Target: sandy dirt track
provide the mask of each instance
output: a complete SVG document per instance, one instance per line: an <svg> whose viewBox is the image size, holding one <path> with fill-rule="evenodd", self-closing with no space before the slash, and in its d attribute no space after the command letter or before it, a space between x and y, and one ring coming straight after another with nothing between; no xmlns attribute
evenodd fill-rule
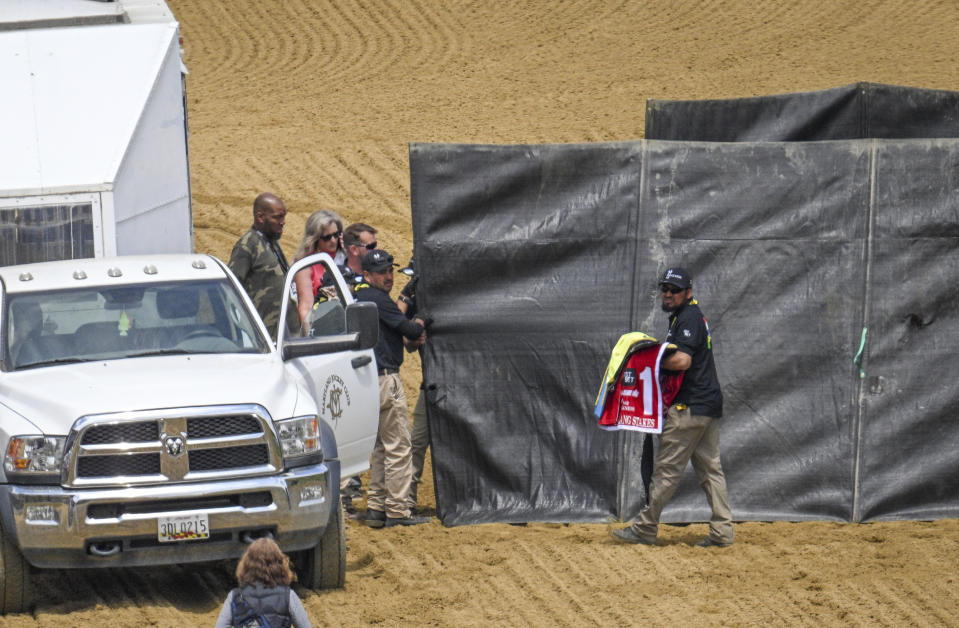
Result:
<svg viewBox="0 0 959 628"><path fill-rule="evenodd" d="M959 5L953 0L805 0L592 1L320 0L167 0L182 25L188 76L192 185L197 249L227 259L232 244L250 224L252 199L260 191L274 191L290 206L283 248L292 255L308 214L324 206L378 227L380 243L404 262L412 249L407 148L409 142L531 143L629 140L643 137L645 101L650 98L725 98L830 88L862 80L959 91ZM959 520L856 525L828 523L746 523L737 526L737 545L720 551L693 547L706 526L663 527L660 548L622 546L609 540L609 525L486 525L446 529L436 521L416 528L374 531L350 521L347 587L336 592L299 591L316 625L552 626L701 625L959 626ZM195 568L44 573L38 576L38 599L34 612L0 618L0 626L211 626L232 583L232 564ZM413 359L403 369L410 400L416 400L418 363ZM428 508L433 498L431 483L420 492Z"/></svg>

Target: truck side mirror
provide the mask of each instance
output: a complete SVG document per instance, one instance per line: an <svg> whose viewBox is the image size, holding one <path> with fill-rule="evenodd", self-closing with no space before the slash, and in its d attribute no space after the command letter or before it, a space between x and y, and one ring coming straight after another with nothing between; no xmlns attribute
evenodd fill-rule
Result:
<svg viewBox="0 0 959 628"><path fill-rule="evenodd" d="M347 306L346 315L347 329L348 333L359 333L359 345L357 349L362 350L372 348L377 344L379 335L379 322L378 309L375 303L369 302L355 302Z"/></svg>

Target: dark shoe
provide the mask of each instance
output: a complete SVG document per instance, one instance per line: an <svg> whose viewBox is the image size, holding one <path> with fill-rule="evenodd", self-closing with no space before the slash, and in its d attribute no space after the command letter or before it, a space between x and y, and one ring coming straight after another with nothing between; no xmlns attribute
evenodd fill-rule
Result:
<svg viewBox="0 0 959 628"><path fill-rule="evenodd" d="M350 517L354 516L358 512L351 498L345 495L341 495L341 501L342 507L346 515Z"/></svg>
<svg viewBox="0 0 959 628"><path fill-rule="evenodd" d="M346 495L353 499L357 499L362 498L362 485L359 477L354 476L349 480L344 493Z"/></svg>
<svg viewBox="0 0 959 628"><path fill-rule="evenodd" d="M386 519L387 519L385 512L371 509L367 509L364 521L367 526L373 528L382 528L387 523Z"/></svg>
<svg viewBox="0 0 959 628"><path fill-rule="evenodd" d="M639 544L651 546L655 546L656 544L655 539L649 540L641 536L633 530L631 526L626 528L613 530L611 534L615 540L632 544Z"/></svg>
<svg viewBox="0 0 959 628"><path fill-rule="evenodd" d="M696 544L697 547L717 547L721 548L728 547L733 543L725 543L719 542L707 537Z"/></svg>
<svg viewBox="0 0 959 628"><path fill-rule="evenodd" d="M431 519L429 517L421 516L410 516L403 518L397 518L387 517L385 521L385 527L404 526L410 526L428 523Z"/></svg>

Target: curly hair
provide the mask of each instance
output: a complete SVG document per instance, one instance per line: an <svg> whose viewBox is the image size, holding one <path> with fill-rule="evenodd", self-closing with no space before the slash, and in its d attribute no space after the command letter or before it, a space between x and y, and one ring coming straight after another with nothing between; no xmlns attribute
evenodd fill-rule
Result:
<svg viewBox="0 0 959 628"><path fill-rule="evenodd" d="M253 586L258 582L267 587L289 586L293 579L294 575L291 569L289 559L271 538L259 538L252 543L239 561L236 570L236 577L240 587Z"/></svg>
<svg viewBox="0 0 959 628"><path fill-rule="evenodd" d="M343 223L341 218L336 212L326 209L313 212L307 219L304 230L304 234L294 256L294 262L311 254L315 251L317 243L324 230L331 224L335 224L339 232L343 232Z"/></svg>

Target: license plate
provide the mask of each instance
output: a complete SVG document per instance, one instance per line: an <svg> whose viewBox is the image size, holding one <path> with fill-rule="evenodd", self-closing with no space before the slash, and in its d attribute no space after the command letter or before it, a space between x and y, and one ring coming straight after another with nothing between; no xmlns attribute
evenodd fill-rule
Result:
<svg viewBox="0 0 959 628"><path fill-rule="evenodd" d="M198 540L209 538L209 525L207 512L188 515L158 518L158 542L174 542Z"/></svg>

